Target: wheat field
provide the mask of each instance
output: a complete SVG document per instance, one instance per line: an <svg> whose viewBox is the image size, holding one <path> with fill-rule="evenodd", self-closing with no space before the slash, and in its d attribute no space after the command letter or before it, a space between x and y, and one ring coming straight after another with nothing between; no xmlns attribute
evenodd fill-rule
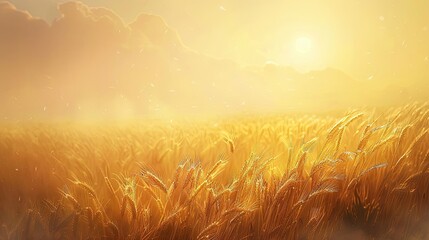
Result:
<svg viewBox="0 0 429 240"><path fill-rule="evenodd" d="M429 106L422 104L411 104L403 107L384 109L358 109L340 113L312 115L292 114L285 116L250 116L201 121L146 121L123 124L31 123L3 123L0 129L0 239L427 239L429 200Z"/></svg>

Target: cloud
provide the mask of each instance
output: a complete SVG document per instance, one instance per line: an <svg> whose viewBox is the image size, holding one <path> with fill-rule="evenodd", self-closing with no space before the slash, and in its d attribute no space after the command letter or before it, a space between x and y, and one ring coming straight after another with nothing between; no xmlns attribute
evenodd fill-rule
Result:
<svg viewBox="0 0 429 240"><path fill-rule="evenodd" d="M58 5L59 17L49 24L43 20L32 17L29 13L16 9L10 2L0 2L0 60L2 64L1 79L12 76L16 79L26 79L33 78L39 74L49 74L57 73L68 70L88 72L84 65L90 65L98 63L103 64L107 61L114 61L118 52L131 51L139 52L143 47L158 46L162 48L177 49L184 48L177 34L167 26L160 17L146 14L140 15L136 21L128 25L123 22L121 18L112 11L105 8L91 8L80 2L69 2Z"/></svg>
<svg viewBox="0 0 429 240"><path fill-rule="evenodd" d="M6 117L16 116L35 117L40 114L48 116L53 115L63 116L81 114L99 114L103 115L116 114L122 105L128 109L128 113L146 114L150 112L161 112L165 114L172 112L204 111L208 109L217 111L235 105L252 100L244 101L241 95L237 95L235 89L239 88L244 92L250 86L240 86L244 80L243 74L237 66L226 61L220 61L198 54L185 46L175 30L171 29L161 17L142 13L132 22L127 24L110 9L89 7L81 2L68 2L58 6L59 17L48 23L16 8L10 3L3 2L0 10L1 25L0 32L1 50L0 59L2 63L0 74L1 99L0 114Z"/></svg>
<svg viewBox="0 0 429 240"><path fill-rule="evenodd" d="M167 78L163 76L166 70L173 67L167 66L171 59L179 53L186 50L176 32L167 25L161 17L142 13L134 22L127 24L116 14L112 10L105 8L92 8L80 2L69 2L58 5L60 16L51 23L34 17L30 13L17 9L12 3L2 1L0 5L0 88L2 89L1 100L7 103L0 106L0 111L10 112L15 108L22 112L32 112L44 104L57 105L47 109L60 109L60 106L73 105L76 110L79 104L86 105L91 105L97 108L110 98L115 98L129 89L141 92L143 86L155 81L161 82L156 85L161 85ZM54 89L55 93L44 93L45 88Z"/></svg>
<svg viewBox="0 0 429 240"><path fill-rule="evenodd" d="M138 35L147 37L147 41L148 39L152 45L159 45L166 48L174 49L179 48L183 48L183 44L180 39L177 33L172 29L168 27L164 20L160 17L155 15L146 14L142 14L138 16L135 22L131 23L130 27L134 33Z"/></svg>
<svg viewBox="0 0 429 240"><path fill-rule="evenodd" d="M85 50L90 50L87 48L117 48L127 44L129 29L115 13L105 8L90 8L82 3L78 2L69 2L59 5L58 10L62 16L54 21L51 28L52 38L59 41L67 46L71 48L82 48Z"/></svg>
<svg viewBox="0 0 429 240"><path fill-rule="evenodd" d="M244 110L259 111L277 111L284 109L305 111L310 110L326 110L348 107L352 104L367 104L370 99L380 98L382 103L385 94L371 93L365 84L358 86L344 73L331 69L305 74L300 73L291 68L269 64L260 70L247 71L231 61L219 60L192 51L184 45L176 31L168 26L161 17L142 13L131 23L126 23L111 9L90 7L80 2L72 1L58 5L59 16L50 23L34 17L29 13L15 8L11 3L0 1L0 117L71 116L82 115L107 117L113 115L125 115L129 114L144 115L153 113L167 115L174 113L186 114L190 112L233 113ZM365 89L367 97L363 102L359 89ZM394 92L402 91L401 88L393 87ZM391 91L390 96L398 96Z"/></svg>
<svg viewBox="0 0 429 240"><path fill-rule="evenodd" d="M18 10L11 4L7 2L1 2L0 5L0 78L2 83L6 82L5 78L9 79L12 77L26 76L33 74L36 69L40 68L40 60L44 58L44 49L48 35L49 25L44 21L33 17L27 12Z"/></svg>

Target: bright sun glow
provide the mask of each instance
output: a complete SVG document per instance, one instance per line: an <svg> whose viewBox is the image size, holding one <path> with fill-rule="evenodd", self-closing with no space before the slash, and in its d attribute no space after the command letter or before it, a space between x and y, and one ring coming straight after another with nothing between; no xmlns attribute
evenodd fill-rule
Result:
<svg viewBox="0 0 429 240"><path fill-rule="evenodd" d="M289 42L284 45L283 59L282 61L287 65L291 66L296 69L304 72L313 70L318 69L322 69L326 64L323 58L323 55L321 55L320 42L315 43L316 38L310 37L308 35L298 34L293 38L290 39L293 40Z"/></svg>
<svg viewBox="0 0 429 240"><path fill-rule="evenodd" d="M295 50L300 53L305 54L310 53L313 47L313 44L311 39L307 37L300 37L295 40Z"/></svg>

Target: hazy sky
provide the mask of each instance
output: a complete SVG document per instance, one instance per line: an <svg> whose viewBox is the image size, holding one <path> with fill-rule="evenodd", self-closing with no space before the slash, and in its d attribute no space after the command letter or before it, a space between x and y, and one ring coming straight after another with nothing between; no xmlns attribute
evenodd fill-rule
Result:
<svg viewBox="0 0 429 240"><path fill-rule="evenodd" d="M347 72L356 78L364 79L389 78L393 80L403 80L403 78L418 78L429 75L424 69L429 68L429 0L399 0L395 1L385 0L374 1L370 0L327 0L323 1L311 0L304 1L264 0L208 0L202 1L180 0L131 0L127 1L105 0L87 0L82 2L90 6L107 7L113 10L127 22L132 22L140 12L148 12L162 16L171 27L177 30L186 45L202 53L215 57L232 59L241 64L263 64L268 60L306 70L331 66ZM57 16L56 4L65 1L45 0L11 0L18 8L30 11L33 15L51 20ZM300 38L310 42L312 49L304 54L295 48Z"/></svg>
<svg viewBox="0 0 429 240"><path fill-rule="evenodd" d="M318 1L206 0L202 1L150 0L112 1L90 0L81 2L46 0L0 1L0 115L6 118L16 115L20 117L71 115L130 116L154 112L166 115L191 112L235 112L244 109L282 111L286 109L317 110L341 109L353 106L380 105L392 105L415 101L427 101L429 96L429 1L381 0L344 1L336 0Z"/></svg>

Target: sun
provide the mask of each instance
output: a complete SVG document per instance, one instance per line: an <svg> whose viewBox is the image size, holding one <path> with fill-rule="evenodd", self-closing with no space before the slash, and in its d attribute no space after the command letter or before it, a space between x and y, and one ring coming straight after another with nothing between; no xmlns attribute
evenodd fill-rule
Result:
<svg viewBox="0 0 429 240"><path fill-rule="evenodd" d="M326 53L327 51L326 46L326 42L316 34L306 33L299 33L290 37L285 42L282 49L279 53L279 58L280 59L276 60L282 64L290 66L302 72L304 72L326 68L327 62Z"/></svg>
<svg viewBox="0 0 429 240"><path fill-rule="evenodd" d="M310 53L313 48L313 43L311 39L307 37L299 37L295 39L294 47L297 52L302 54L306 54Z"/></svg>

